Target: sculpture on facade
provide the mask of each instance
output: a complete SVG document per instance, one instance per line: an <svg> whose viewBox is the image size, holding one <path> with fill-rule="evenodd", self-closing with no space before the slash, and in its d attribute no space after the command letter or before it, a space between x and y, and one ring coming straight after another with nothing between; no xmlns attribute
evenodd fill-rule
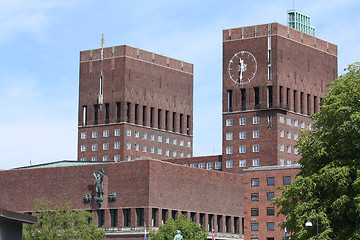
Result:
<svg viewBox="0 0 360 240"><path fill-rule="evenodd" d="M103 192L104 194L103 188L103 184L104 170L102 167L98 172L98 174L96 174L94 170L92 170L93 174L94 177L96 181L95 185L96 189L95 187L96 195L94 199L98 203L100 207L101 206L103 201Z"/></svg>
<svg viewBox="0 0 360 240"><path fill-rule="evenodd" d="M179 230L177 230L177 234L175 235L174 240L183 240L183 238L181 234L181 231Z"/></svg>

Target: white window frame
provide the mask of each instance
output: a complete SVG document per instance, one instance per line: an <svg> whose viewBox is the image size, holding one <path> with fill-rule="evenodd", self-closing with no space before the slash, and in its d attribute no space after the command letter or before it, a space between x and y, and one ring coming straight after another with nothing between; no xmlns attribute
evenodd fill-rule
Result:
<svg viewBox="0 0 360 240"><path fill-rule="evenodd" d="M279 148L281 152L284 152L284 145L282 144L280 144L280 148Z"/></svg>
<svg viewBox="0 0 360 240"><path fill-rule="evenodd" d="M191 142L189 141L187 141L187 147L190 148L191 146Z"/></svg>
<svg viewBox="0 0 360 240"><path fill-rule="evenodd" d="M177 153L176 151L172 151L172 157L176 157Z"/></svg>
<svg viewBox="0 0 360 240"><path fill-rule="evenodd" d="M109 157L107 156L103 156L103 161L107 161L105 162L109 161Z"/></svg>
<svg viewBox="0 0 360 240"><path fill-rule="evenodd" d="M294 140L298 140L298 133L294 133Z"/></svg>
<svg viewBox="0 0 360 240"><path fill-rule="evenodd" d="M243 118L239 118L239 125L243 126L246 125L246 119L244 116Z"/></svg>
<svg viewBox="0 0 360 240"><path fill-rule="evenodd" d="M120 149L120 142L115 142L114 145L114 149Z"/></svg>
<svg viewBox="0 0 360 240"><path fill-rule="evenodd" d="M142 152L147 152L147 146L146 145L142 145Z"/></svg>
<svg viewBox="0 0 360 240"><path fill-rule="evenodd" d="M286 121L287 125L291 125L291 118L287 118Z"/></svg>
<svg viewBox="0 0 360 240"><path fill-rule="evenodd" d="M260 122L260 117L256 116L254 117L253 118L253 124L259 124Z"/></svg>
<svg viewBox="0 0 360 240"><path fill-rule="evenodd" d="M232 160L228 160L227 162L226 160L226 168L232 168L233 166L233 161Z"/></svg>
<svg viewBox="0 0 360 240"><path fill-rule="evenodd" d="M165 137L165 143L169 143L170 142L170 138L169 137Z"/></svg>
<svg viewBox="0 0 360 240"><path fill-rule="evenodd" d="M199 163L198 166L198 168L203 169L205 169L205 163Z"/></svg>
<svg viewBox="0 0 360 240"><path fill-rule="evenodd" d="M239 160L239 167L246 167L246 160Z"/></svg>
<svg viewBox="0 0 360 240"><path fill-rule="evenodd" d="M160 148L157 149L157 154L160 155L162 154L162 149Z"/></svg>
<svg viewBox="0 0 360 240"><path fill-rule="evenodd" d="M233 119L226 119L226 126L233 126Z"/></svg>
<svg viewBox="0 0 360 240"><path fill-rule="evenodd" d="M303 121L301 121L301 128L304 129L305 127L305 122Z"/></svg>
<svg viewBox="0 0 360 240"><path fill-rule="evenodd" d="M92 151L97 151L98 149L98 145L96 144L92 144Z"/></svg>
<svg viewBox="0 0 360 240"><path fill-rule="evenodd" d="M279 116L279 121L280 123L284 123L284 116Z"/></svg>
<svg viewBox="0 0 360 240"><path fill-rule="evenodd" d="M175 138L172 139L172 144L175 145L177 144L177 139Z"/></svg>
<svg viewBox="0 0 360 240"><path fill-rule="evenodd" d="M226 133L226 140L232 140L233 138L233 134L231 133Z"/></svg>
<svg viewBox="0 0 360 240"><path fill-rule="evenodd" d="M81 139L86 139L87 137L87 132L81 132Z"/></svg>
<svg viewBox="0 0 360 240"><path fill-rule="evenodd" d="M287 146L287 153L291 153L291 146Z"/></svg>
<svg viewBox="0 0 360 240"><path fill-rule="evenodd" d="M142 139L146 140L147 138L147 133L145 131L142 135Z"/></svg>
<svg viewBox="0 0 360 240"><path fill-rule="evenodd" d="M120 130L121 129L115 129L114 132L115 137L116 136L120 136L121 135Z"/></svg>
<svg viewBox="0 0 360 240"><path fill-rule="evenodd" d="M82 157L81 160L82 161L86 161L86 157Z"/></svg>
<svg viewBox="0 0 360 240"><path fill-rule="evenodd" d="M184 140L179 140L179 144L180 146L184 146Z"/></svg>
<svg viewBox="0 0 360 240"><path fill-rule="evenodd" d="M297 127L298 127L298 120L296 119L294 119L294 126Z"/></svg>
<svg viewBox="0 0 360 240"><path fill-rule="evenodd" d="M280 130L280 137L282 137L283 139L284 135L284 130Z"/></svg>
<svg viewBox="0 0 360 240"><path fill-rule="evenodd" d="M134 136L135 138L139 138L139 131L134 131Z"/></svg>
<svg viewBox="0 0 360 240"><path fill-rule="evenodd" d="M287 132L287 139L291 139L291 132Z"/></svg>
<svg viewBox="0 0 360 240"><path fill-rule="evenodd" d="M109 137L109 130L104 130L103 133L103 137Z"/></svg>
<svg viewBox="0 0 360 240"><path fill-rule="evenodd" d="M252 161L252 165L255 166L253 167L260 166L260 159L253 159Z"/></svg>
<svg viewBox="0 0 360 240"><path fill-rule="evenodd" d="M226 154L232 154L233 152L233 147L226 147Z"/></svg>
<svg viewBox="0 0 360 240"><path fill-rule="evenodd" d="M103 150L109 150L109 143L103 143Z"/></svg>
<svg viewBox="0 0 360 240"><path fill-rule="evenodd" d="M151 141L155 141L155 135L154 134L150 134L150 139Z"/></svg>
<svg viewBox="0 0 360 240"><path fill-rule="evenodd" d="M97 161L97 157L95 155L93 158L92 156L92 161Z"/></svg>
<svg viewBox="0 0 360 240"><path fill-rule="evenodd" d="M246 139L246 132L239 132L239 139Z"/></svg>
<svg viewBox="0 0 360 240"><path fill-rule="evenodd" d="M253 144L253 152L259 152L260 150L260 145L259 144L255 144L254 146Z"/></svg>
<svg viewBox="0 0 360 240"><path fill-rule="evenodd" d="M167 149L165 149L165 156L169 156L170 155L170 151Z"/></svg>
<svg viewBox="0 0 360 240"><path fill-rule="evenodd" d="M184 153L183 152L179 152L179 157L184 157Z"/></svg>
<svg viewBox="0 0 360 240"><path fill-rule="evenodd" d="M98 138L98 131L92 131L92 138Z"/></svg>
<svg viewBox="0 0 360 240"><path fill-rule="evenodd" d="M139 144L134 143L136 144L134 144L134 149L135 151L139 151Z"/></svg>
<svg viewBox="0 0 360 240"><path fill-rule="evenodd" d="M254 130L253 133L253 138L259 138L259 130Z"/></svg>
<svg viewBox="0 0 360 240"><path fill-rule="evenodd" d="M114 158L115 163L116 162L120 162L120 155L115 155Z"/></svg>
<svg viewBox="0 0 360 240"><path fill-rule="evenodd" d="M215 162L215 169L217 170L221 169L221 162Z"/></svg>
<svg viewBox="0 0 360 240"><path fill-rule="evenodd" d="M162 136L160 135L158 136L157 137L158 142L162 142Z"/></svg>
<svg viewBox="0 0 360 240"><path fill-rule="evenodd" d="M239 149L239 153L246 153L246 146L240 146Z"/></svg>
<svg viewBox="0 0 360 240"><path fill-rule="evenodd" d="M280 166L284 166L285 162L284 163L284 158L280 158Z"/></svg>
<svg viewBox="0 0 360 240"><path fill-rule="evenodd" d="M87 145L81 145L81 152L85 152L87 147L85 146Z"/></svg>
<svg viewBox="0 0 360 240"><path fill-rule="evenodd" d="M213 169L213 163L212 162L208 162L207 164L206 162L206 169L211 170Z"/></svg>
<svg viewBox="0 0 360 240"><path fill-rule="evenodd" d="M126 136L131 136L131 129L127 129L126 132Z"/></svg>
<svg viewBox="0 0 360 240"><path fill-rule="evenodd" d="M150 153L154 153L153 154L155 153L155 148L154 147L150 147Z"/></svg>
<svg viewBox="0 0 360 240"><path fill-rule="evenodd" d="M131 148L131 144L132 143L128 142L126 144L126 149L130 150Z"/></svg>

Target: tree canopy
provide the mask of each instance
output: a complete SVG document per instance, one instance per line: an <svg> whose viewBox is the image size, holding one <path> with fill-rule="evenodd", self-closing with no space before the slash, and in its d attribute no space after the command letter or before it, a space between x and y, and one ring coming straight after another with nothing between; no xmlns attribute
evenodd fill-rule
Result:
<svg viewBox="0 0 360 240"><path fill-rule="evenodd" d="M52 240L65 239L99 240L105 238L105 234L104 230L100 229L91 221L93 215L89 212L84 210L73 210L70 205L59 206L55 206L49 201L43 199L39 200L35 200L35 212L39 222L33 225L25 224L23 230L23 240Z"/></svg>
<svg viewBox="0 0 360 240"><path fill-rule="evenodd" d="M295 181L289 187L280 187L283 191L281 196L274 201L281 209L279 213L285 215L287 220L283 225L292 236L292 240L303 239L315 239L317 234L316 226L316 213L319 221L319 239L360 239L360 62L351 65L346 69L346 73L330 84L326 95L321 103L321 111L311 116L314 121L312 125L312 130L306 130L300 137L297 145L302 156L300 162L301 170ZM315 213L310 215L310 220L314 227L304 227L310 213Z"/></svg>
<svg viewBox="0 0 360 240"><path fill-rule="evenodd" d="M207 236L206 231L199 226L197 224L190 220L186 220L185 215L181 215L175 220L171 218L163 224L160 224L159 230L156 232L152 230L149 235L152 240L173 240L177 232L177 230L181 230L182 234L184 240L203 240L207 239Z"/></svg>

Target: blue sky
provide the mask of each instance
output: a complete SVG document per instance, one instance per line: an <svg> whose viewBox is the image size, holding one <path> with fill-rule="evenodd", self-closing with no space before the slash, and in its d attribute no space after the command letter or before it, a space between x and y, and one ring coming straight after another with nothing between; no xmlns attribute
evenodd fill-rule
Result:
<svg viewBox="0 0 360 240"><path fill-rule="evenodd" d="M101 33L105 34L105 46L129 45L189 62L194 64L194 156L221 154L221 133L222 29L276 22L286 25L286 11L293 8L293 0L222 1L186 0L179 1L159 0L148 1L140 0L127 1L115 0L102 1L91 0L0 0L0 110L0 170L27 165L62 160L76 160L79 51L100 47ZM360 2L356 0L314 0L295 1L295 8L311 15L318 37L338 45L339 74L349 64L359 60L360 46Z"/></svg>

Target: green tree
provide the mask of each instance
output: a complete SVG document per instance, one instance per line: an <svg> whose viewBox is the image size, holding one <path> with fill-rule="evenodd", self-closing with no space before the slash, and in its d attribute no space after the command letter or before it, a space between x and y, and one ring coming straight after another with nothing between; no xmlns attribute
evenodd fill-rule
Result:
<svg viewBox="0 0 360 240"><path fill-rule="evenodd" d="M151 230L149 235L152 240L173 240L177 232L177 230L181 230L182 234L184 240L203 240L207 239L207 234L205 230L192 221L190 220L186 220L185 215L181 215L175 220L171 218L163 224L160 224L159 229L157 232Z"/></svg>
<svg viewBox="0 0 360 240"><path fill-rule="evenodd" d="M289 187L282 187L282 195L273 201L282 208L279 213L286 216L287 222L282 226L287 228L287 231L292 233L292 240L303 239L315 239L317 234L316 225L316 214L311 214L310 219L314 227L304 227L310 213L316 213L319 220L319 239L360 239L360 63L356 63L349 66L346 73L330 84L326 95L321 104L322 111L311 116L314 121L312 130L304 131L297 144L302 156L300 162L301 170L296 179Z"/></svg>
<svg viewBox="0 0 360 240"><path fill-rule="evenodd" d="M49 201L43 199L39 200L35 200L35 212L39 222L33 225L25 224L23 228L23 240L48 240L69 239L95 240L105 239L105 233L103 229L99 229L92 221L91 223L92 215L90 212L83 210L73 210L70 205L59 206L55 206Z"/></svg>

